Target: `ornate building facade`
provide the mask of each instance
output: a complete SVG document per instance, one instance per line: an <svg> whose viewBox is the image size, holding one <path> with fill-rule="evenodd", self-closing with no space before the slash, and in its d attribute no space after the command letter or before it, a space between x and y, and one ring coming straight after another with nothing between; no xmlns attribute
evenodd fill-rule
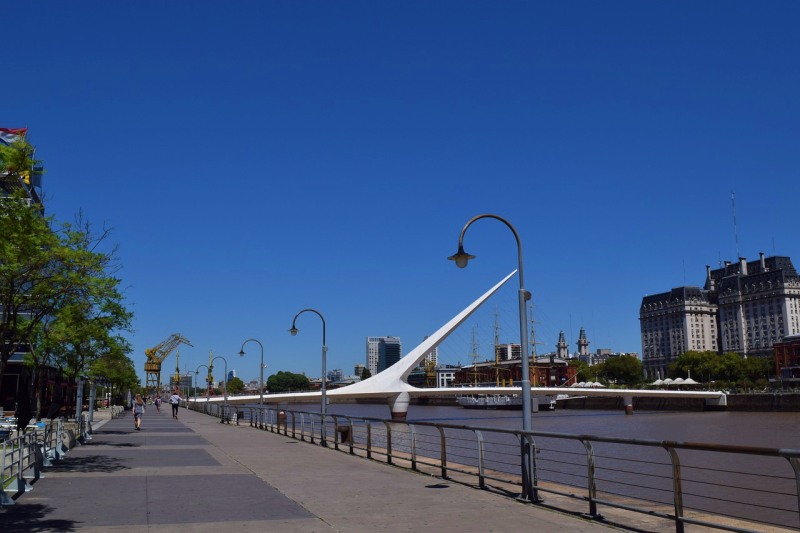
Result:
<svg viewBox="0 0 800 533"><path fill-rule="evenodd" d="M758 260L749 262L744 258L735 263L728 261L715 271L706 266L706 281L704 287L686 286L673 289L668 292L643 297L640 309L640 324L642 344L642 360L647 378L664 378L668 365L687 351L735 352L744 357L754 356L767 357L773 356L773 346L788 336L800 334L800 278L789 257L779 256L765 258L762 252Z"/></svg>

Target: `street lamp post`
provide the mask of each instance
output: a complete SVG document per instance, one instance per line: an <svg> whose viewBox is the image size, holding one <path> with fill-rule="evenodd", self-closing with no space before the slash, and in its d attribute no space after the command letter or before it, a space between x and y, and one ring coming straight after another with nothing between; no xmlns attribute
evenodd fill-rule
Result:
<svg viewBox="0 0 800 533"><path fill-rule="evenodd" d="M299 316L305 312L312 312L319 316L322 322L322 371L321 394L321 414L322 418L320 442L322 446L327 446L326 437L326 415L327 411L326 388L326 354L327 350L326 341L326 325L325 320L321 313L314 309L307 308L302 310L295 315L290 332L292 336L296 336L299 330L296 327L296 321Z"/></svg>
<svg viewBox="0 0 800 533"><path fill-rule="evenodd" d="M223 384L224 382L224 391L223 412L223 416L221 419L221 423L224 423L224 416L227 415L228 398L227 391L227 381L228 377L227 366L227 361L224 357L220 356L216 356L211 359L211 366L209 370L210 372L213 367L213 362L217 359L222 359L224 366L224 374L225 378Z"/></svg>
<svg viewBox="0 0 800 533"><path fill-rule="evenodd" d="M254 338L246 339L242 344L239 354L241 356L245 355L244 349L244 345L249 342L256 342L260 346L261 352L260 375L260 394L259 407L263 409L263 402L264 380L263 374L264 372L264 351L263 346L261 342Z"/></svg>
<svg viewBox="0 0 800 533"><path fill-rule="evenodd" d="M211 372L208 366L203 364L201 364L196 368L195 375L195 401L197 401L197 397L196 384L199 374L199 368L203 367L207 369L208 373L210 374ZM208 393L207 395L207 402L208 400Z"/></svg>
<svg viewBox="0 0 800 533"><path fill-rule="evenodd" d="M522 416L523 431L531 431L531 387L529 369L529 350L527 332L527 317L526 302L530 299L531 295L524 287L523 263L521 242L517 231L505 218L492 214L482 214L474 217L466 223L461 232L458 243L458 251L447 259L455 261L457 267L465 268L470 260L476 257L465 252L463 246L463 241L466 230L476 221L485 218L492 218L503 222L513 233L517 243L518 259L519 294L518 298L519 306L520 339L522 360L521 377L522 401L523 405ZM522 493L519 498L520 500L538 502L539 498L532 482L533 478L533 456L531 448L530 437L526 435L521 440Z"/></svg>

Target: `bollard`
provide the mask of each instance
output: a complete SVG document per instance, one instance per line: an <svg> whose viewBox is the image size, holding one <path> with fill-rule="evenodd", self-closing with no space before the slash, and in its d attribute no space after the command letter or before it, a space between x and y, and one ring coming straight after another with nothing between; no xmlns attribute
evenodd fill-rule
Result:
<svg viewBox="0 0 800 533"><path fill-rule="evenodd" d="M340 437L340 443L345 444L350 444L352 437L350 429L350 426L338 426L338 430Z"/></svg>

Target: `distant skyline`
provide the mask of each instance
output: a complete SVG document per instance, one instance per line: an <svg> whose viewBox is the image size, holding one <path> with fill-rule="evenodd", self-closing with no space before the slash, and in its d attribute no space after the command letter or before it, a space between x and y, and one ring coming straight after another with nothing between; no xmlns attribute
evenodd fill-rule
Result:
<svg viewBox="0 0 800 533"><path fill-rule="evenodd" d="M259 378L259 347L249 343L245 358L237 356L243 340L253 337L264 343L265 378L280 369L320 376L321 323L316 316L301 316L295 338L287 333L296 312L308 307L320 310L327 322L327 368L349 371L365 362L367 336L400 336L406 353L518 265L514 236L499 221L480 220L467 231L464 249L478 257L463 271L445 259L456 251L460 229L474 215L493 212L513 223L522 240L526 287L532 292L537 351L553 351L561 329L575 352L579 328L585 327L590 347L641 353L638 313L642 297L683 285L703 285L706 266L763 253L800 258L796 212L800 135L799 5L795 2L480 2L216 2L120 3L91 0L75 5L50 1L4 5L8 47L4 56L6 88L0 107L0 127L25 127L46 169L44 189L47 212L66 222L80 210L98 227L113 227L127 302L135 316L131 356L144 383L144 350L179 331L195 346L181 347L180 370L193 372L214 350L245 381ZM490 357L497 313L501 342L519 342L514 279L438 349L441 364L471 363L473 327L482 357ZM175 372L173 355L161 371ZM730 192L736 198L736 233Z"/></svg>

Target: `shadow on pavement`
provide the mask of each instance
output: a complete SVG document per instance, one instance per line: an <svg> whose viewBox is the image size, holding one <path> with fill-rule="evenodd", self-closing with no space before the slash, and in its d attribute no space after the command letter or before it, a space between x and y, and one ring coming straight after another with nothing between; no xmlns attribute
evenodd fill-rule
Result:
<svg viewBox="0 0 800 533"><path fill-rule="evenodd" d="M55 472L77 471L80 472L103 472L108 473L128 469L118 458L108 457L97 455L82 457L71 457L69 461L57 462L50 468Z"/></svg>
<svg viewBox="0 0 800 533"><path fill-rule="evenodd" d="M78 531L81 526L81 522L68 520L48 519L45 517L54 509L45 505L26 505L24 506L14 506L6 508L5 512L0 512L0 521L2 521L2 529L4 533L8 533L20 531L29 532L52 531Z"/></svg>

